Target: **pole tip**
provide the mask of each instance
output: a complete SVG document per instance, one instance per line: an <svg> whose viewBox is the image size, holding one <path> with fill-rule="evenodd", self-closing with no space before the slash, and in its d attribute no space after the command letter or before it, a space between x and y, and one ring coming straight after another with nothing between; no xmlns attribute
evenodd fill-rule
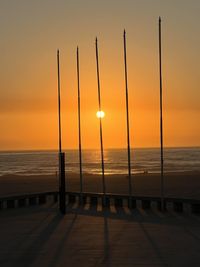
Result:
<svg viewBox="0 0 200 267"><path fill-rule="evenodd" d="M57 49L57 54L59 54L59 49Z"/></svg>
<svg viewBox="0 0 200 267"><path fill-rule="evenodd" d="M161 16L159 16L159 22L161 22Z"/></svg>
<svg viewBox="0 0 200 267"><path fill-rule="evenodd" d="M95 39L96 44L98 41L97 36Z"/></svg>
<svg viewBox="0 0 200 267"><path fill-rule="evenodd" d="M79 51L79 47L77 45L77 53Z"/></svg>
<svg viewBox="0 0 200 267"><path fill-rule="evenodd" d="M125 28L123 34L124 32L124 37L126 35L126 31Z"/></svg>

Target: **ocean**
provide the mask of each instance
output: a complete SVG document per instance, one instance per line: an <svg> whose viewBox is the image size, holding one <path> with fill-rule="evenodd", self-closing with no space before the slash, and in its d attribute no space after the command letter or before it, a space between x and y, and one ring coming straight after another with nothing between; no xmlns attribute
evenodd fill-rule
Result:
<svg viewBox="0 0 200 267"><path fill-rule="evenodd" d="M11 174L18 175L36 175L40 174L44 175L55 174L58 172L58 153L55 151L11 151L7 152L0 152L0 176ZM175 172L200 171L200 147L192 148L164 148L164 172ZM160 152L159 148L138 148L131 150L131 165L132 173L141 173L145 172L152 173L160 173ZM105 175L116 174L127 174L127 149L105 149L104 153L105 165ZM83 150L82 154L83 170L84 173L99 174L101 173L101 159L99 150ZM79 173L79 157L78 150L66 150L66 172Z"/></svg>

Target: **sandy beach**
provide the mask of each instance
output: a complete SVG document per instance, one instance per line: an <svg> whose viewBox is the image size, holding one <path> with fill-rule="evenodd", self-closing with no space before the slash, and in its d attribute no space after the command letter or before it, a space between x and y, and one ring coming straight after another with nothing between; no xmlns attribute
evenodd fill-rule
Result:
<svg viewBox="0 0 200 267"><path fill-rule="evenodd" d="M16 195L29 193L51 191L58 191L58 178L54 175L49 175L41 176L43 175L26 176L10 175L0 176L0 196ZM171 173L165 174L165 195L172 197L180 197L200 199L200 172L186 172L182 173ZM137 195L154 196L160 196L160 174L140 174L132 176L133 194ZM127 176L117 175L106 175L106 191L110 193L128 194L128 180ZM102 181L100 175L83 174L83 181L84 185L82 189L86 192L102 192ZM66 191L79 191L79 174L66 173Z"/></svg>

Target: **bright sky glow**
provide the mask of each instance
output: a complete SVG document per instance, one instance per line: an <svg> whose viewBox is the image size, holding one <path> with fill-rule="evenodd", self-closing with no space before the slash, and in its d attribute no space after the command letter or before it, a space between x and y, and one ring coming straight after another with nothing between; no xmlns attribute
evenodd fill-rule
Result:
<svg viewBox="0 0 200 267"><path fill-rule="evenodd" d="M79 45L80 71L81 131L84 149L99 148L99 121L95 115L99 108L98 99L96 70L95 37L98 36L99 52L99 59L102 107L106 110L106 118L103 124L104 148L123 148L127 147L126 126L126 111L123 50L123 32L125 27L127 40L127 56L130 132L130 139L131 147L160 147L159 108L159 77L158 54L158 16L162 18L163 107L164 147L200 146L200 100L200 54L199 50L200 44L200 0L194 0L132 0L104 0L98 1L84 0L36 0L32 1L22 0L0 0L0 28L1 36L0 49L1 53L0 72L0 150L24 150L57 149L58 145L57 96L57 66L56 59L58 47L60 52L61 96L62 126L62 139L63 149L78 149L77 80L76 49Z"/></svg>
<svg viewBox="0 0 200 267"><path fill-rule="evenodd" d="M96 115L98 119L99 118L103 118L105 116L105 112L103 111L97 111Z"/></svg>

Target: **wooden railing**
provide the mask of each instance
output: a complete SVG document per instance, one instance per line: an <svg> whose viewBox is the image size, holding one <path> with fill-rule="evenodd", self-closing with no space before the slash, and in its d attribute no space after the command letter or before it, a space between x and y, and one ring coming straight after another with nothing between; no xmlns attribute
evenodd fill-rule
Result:
<svg viewBox="0 0 200 267"><path fill-rule="evenodd" d="M129 195L113 194L107 194L104 202L102 193L96 193L84 192L81 194L78 192L66 192L66 204L69 205L73 204L78 203L78 205L83 205L87 203L91 205L97 205L99 204L105 207L109 207L110 205L114 205L117 207L123 207L129 205ZM46 203L55 203L59 200L59 196L58 192L45 192L41 193L27 194L22 195L1 197L0 200L0 210L18 208L38 205L42 205ZM183 198L177 198L167 197L164 201L165 211L170 207L176 212L182 212L185 210L190 210L190 212L196 214L200 214L200 200L191 199ZM134 196L131 200L131 209L137 208L139 206L146 210L156 206L158 210L161 210L161 197L141 196Z"/></svg>

